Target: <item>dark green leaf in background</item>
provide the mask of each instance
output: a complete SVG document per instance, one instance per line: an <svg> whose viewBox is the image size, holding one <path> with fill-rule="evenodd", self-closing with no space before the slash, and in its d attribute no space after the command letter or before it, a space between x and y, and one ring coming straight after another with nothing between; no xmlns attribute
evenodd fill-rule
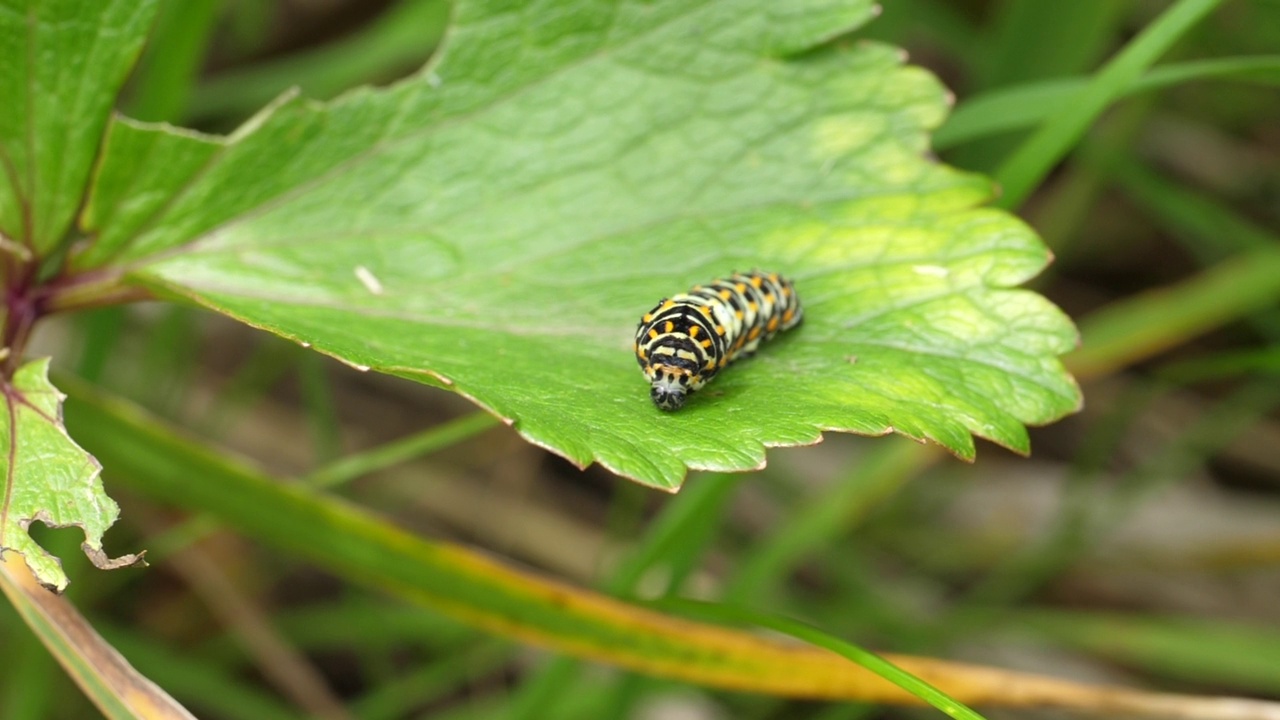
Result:
<svg viewBox="0 0 1280 720"><path fill-rule="evenodd" d="M0 234L42 255L60 242L82 200L94 157L117 92L139 52L156 7L156 0L100 0L88 3L77 0L0 0Z"/></svg>
<svg viewBox="0 0 1280 720"><path fill-rule="evenodd" d="M317 348L356 366L449 386L514 423L525 437L580 464L596 461L621 474L664 488L677 488L688 469L743 470L763 466L766 447L817 442L825 429L877 435L893 431L937 441L962 457L973 457L973 434L1026 453L1026 423L1047 423L1079 407L1079 392L1056 358L1075 344L1075 330L1063 314L1035 293L1012 288L1042 270L1050 255L1029 228L1007 214L978 207L993 195L989 182L927 161L927 132L945 116L946 92L927 72L904 66L896 48L866 43L813 49L871 18L870 1L577 2L460 2L441 56L417 76L385 91L358 90L327 106L286 97L228 138L203 138L129 121L113 122L85 224L93 239L73 260L81 270L122 262L136 280ZM677 414L655 410L630 349L638 317L660 298L734 270L780 271L794 278L806 308L806 323L750 360L728 369Z"/></svg>

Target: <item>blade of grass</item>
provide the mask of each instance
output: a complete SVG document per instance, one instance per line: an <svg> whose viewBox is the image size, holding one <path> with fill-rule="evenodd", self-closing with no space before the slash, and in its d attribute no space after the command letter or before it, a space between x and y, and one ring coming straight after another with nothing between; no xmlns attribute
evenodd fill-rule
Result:
<svg viewBox="0 0 1280 720"><path fill-rule="evenodd" d="M661 563L675 561L681 568L667 579L668 591L682 584L695 565L689 558L699 558L715 536L726 506L743 475L709 474L702 476L667 503L662 513L649 526L641 543L618 567L605 584L605 590L612 594L634 594L644 574Z"/></svg>
<svg viewBox="0 0 1280 720"><path fill-rule="evenodd" d="M667 599L652 603L656 607L713 622L744 624L772 630L835 653L907 690L950 717L960 720L985 720L980 715L932 685L877 655L845 641L835 638L812 626L790 619L756 612L726 604L700 602L686 599Z"/></svg>
<svg viewBox="0 0 1280 720"><path fill-rule="evenodd" d="M157 680L200 707L216 711L219 717L247 720L301 720L304 716L301 711L290 708L274 697L215 668L188 653L176 652L173 647L139 636L130 629L119 628L107 623L100 623L103 636L116 648ZM131 720L153 717L148 715L129 716Z"/></svg>
<svg viewBox="0 0 1280 720"><path fill-rule="evenodd" d="M389 79L426 61L443 35L451 4L442 0L409 0L396 4L377 21L345 38L313 50L223 73L196 88L191 101L191 115L197 117L244 117L256 111L288 88L298 87L306 96L317 99L328 99L359 84Z"/></svg>
<svg viewBox="0 0 1280 720"><path fill-rule="evenodd" d="M987 87L1001 86L1026 80L1078 73L1093 65L1116 32L1126 5L1109 0L1076 0L1072 2L1021 2L1003 3L996 6L996 16L991 24L996 28L995 36L981 46L986 50L978 62L983 71L983 85Z"/></svg>
<svg viewBox="0 0 1280 720"><path fill-rule="evenodd" d="M356 591L332 601L322 601L295 608L281 608L272 615L278 631L292 644L311 654L353 649L386 655L395 648L407 646L421 649L425 655L446 654L471 645L482 636L446 617L422 612L419 608L382 597L375 597ZM198 644L192 651L205 661L223 668L240 668L246 661L236 639L224 633Z"/></svg>
<svg viewBox="0 0 1280 720"><path fill-rule="evenodd" d="M156 685L133 668L114 647L104 640L65 597L53 594L43 587L30 572L20 554L11 552L0 557L0 588L30 628L90 700L110 720L133 720L141 716L158 720L195 720L193 716Z"/></svg>
<svg viewBox="0 0 1280 720"><path fill-rule="evenodd" d="M1037 130L1000 166L995 175L1004 192L995 204L1006 209L1016 209L1057 163L1065 156L1102 112L1179 38L1219 4L1222 0L1178 0L1137 36L1078 92L1074 93L1060 111Z"/></svg>
<svg viewBox="0 0 1280 720"><path fill-rule="evenodd" d="M1280 235L1243 217L1210 196L1179 184L1146 166L1129 153L1111 153L1090 160L1099 162L1125 193L1142 207L1185 248L1205 264L1215 262L1238 252L1264 250L1280 246Z"/></svg>
<svg viewBox="0 0 1280 720"><path fill-rule="evenodd" d="M258 340L214 398L212 406L200 420L199 426L203 434L215 438L222 438L241 414L256 401L261 399L290 370L294 368L300 350L297 346L273 337L265 337Z"/></svg>
<svg viewBox="0 0 1280 720"><path fill-rule="evenodd" d="M56 676L56 665L35 636L28 632L16 637L6 635L4 645L6 654L12 658L20 658L21 662L13 663L4 688L0 695L0 716L9 720L37 720L54 716L53 707L54 693L49 692L63 680Z"/></svg>
<svg viewBox="0 0 1280 720"><path fill-rule="evenodd" d="M1014 625L1050 638L1061 644L1141 667L1171 678L1198 683L1224 684L1260 693L1280 693L1280 674L1275 673L1280 664L1280 634L1275 627L1192 618L1049 611L1016 612Z"/></svg>
<svg viewBox="0 0 1280 720"><path fill-rule="evenodd" d="M1245 376L1280 376L1280 345L1273 345L1260 349L1248 349L1236 351L1221 351L1207 357L1190 359L1171 363L1160 368L1159 378L1165 382L1185 385L1200 382Z"/></svg>
<svg viewBox="0 0 1280 720"><path fill-rule="evenodd" d="M781 581L804 555L826 545L858 523L874 506L939 457L933 449L904 439L895 438L878 444L865 461L857 463L848 474L792 511L755 550L745 556L723 594L727 600L742 603L766 593L771 586Z"/></svg>
<svg viewBox="0 0 1280 720"><path fill-rule="evenodd" d="M121 307L108 307L78 313L72 318L79 339L78 356L75 362L76 374L92 382L102 381L124 325L125 317L125 309Z"/></svg>
<svg viewBox="0 0 1280 720"><path fill-rule="evenodd" d="M159 122L178 122L183 119L189 96L208 49L208 44L224 4L221 0L168 0L163 2L148 43L133 79L133 91L126 108L127 115L140 120Z"/></svg>
<svg viewBox="0 0 1280 720"><path fill-rule="evenodd" d="M273 480L204 447L178 437L134 406L105 396L67 377L57 383L68 395L65 410L69 428L80 443L96 455L118 483L124 481L148 496L181 506L213 512L241 531L345 577L391 592L490 633L650 674L714 687L781 696L917 704L922 700L875 674L827 651L675 618L509 568L483 554L447 544L424 541L342 501ZM1098 687L1022 673L907 656L885 656L892 664L929 680L962 703L1028 707L1065 707L1130 712L1169 718L1239 718L1280 712L1280 704L1152 693L1111 687Z"/></svg>
<svg viewBox="0 0 1280 720"><path fill-rule="evenodd" d="M379 446L367 451L350 454L318 469L305 478L306 483L315 487L329 488L344 484L363 476L394 465L427 455L463 441L500 424L499 420L486 412L480 411Z"/></svg>
<svg viewBox="0 0 1280 720"><path fill-rule="evenodd" d="M1031 127L1053 116L1087 86L1089 80L1083 76L1043 80L989 91L963 100L932 137L932 147L940 151L982 138ZM1280 86L1280 56L1259 56L1215 59L1172 63L1154 68L1123 88L1119 97L1127 97L1206 80L1231 80L1257 83L1269 86Z"/></svg>
<svg viewBox="0 0 1280 720"><path fill-rule="evenodd" d="M341 424L338 420L326 367L329 359L317 353L303 352L297 356L298 377L308 426L312 440L313 450L317 465L331 462L342 456Z"/></svg>
<svg viewBox="0 0 1280 720"><path fill-rule="evenodd" d="M330 687L314 664L292 645L281 637L266 609L228 576L223 567L203 543L183 548L168 565L168 570L177 576L208 610L215 624L233 635L253 664L253 669L286 698L316 720L351 720L352 716ZM136 524L145 529L160 527L164 522L154 511L136 506L133 511Z"/></svg>
<svg viewBox="0 0 1280 720"><path fill-rule="evenodd" d="M1273 304L1280 298L1280 248L1269 248L1236 256L1179 283L1124 299L1091 314L1079 322L1082 338L1081 348L1063 359L1076 378L1084 379L1104 375L1178 345L1195 336Z"/></svg>
<svg viewBox="0 0 1280 720"><path fill-rule="evenodd" d="M741 476L709 474L687 484L683 491L669 500L660 515L649 526L641 542L612 572L602 585L607 593L624 596L635 594L644 574L666 560L671 566L663 595L681 586L714 536L725 506ZM555 705L575 683L581 669L581 663L568 658L558 658L545 666L533 677L525 682L514 698L507 720L529 720L552 716ZM620 717L617 695L612 698L613 710L605 717Z"/></svg>
<svg viewBox="0 0 1280 720"><path fill-rule="evenodd" d="M457 692L475 678L496 672L508 661L512 651L506 643L488 642L465 651L428 663L423 664L397 678L379 684L352 703L352 709L361 720L392 720L414 716L414 710L443 699Z"/></svg>
<svg viewBox="0 0 1280 720"><path fill-rule="evenodd" d="M1113 453L1105 450L1116 450L1129 417L1147 405L1140 399L1119 404L1109 428L1101 428L1094 441L1102 451L1074 472L1069 501L1048 537L1031 551L1015 557L970 589L959 612L990 616L992 612L1001 613L1068 568L1098 541L1123 523L1137 503L1138 498L1189 474L1191 469L1202 464L1280 404L1280 387L1269 381L1253 381L1213 405L1203 416L1131 471L1114 480L1120 489L1108 503L1099 503L1093 486ZM1136 388L1134 396L1153 398L1166 388ZM1111 430L1109 439L1102 430Z"/></svg>

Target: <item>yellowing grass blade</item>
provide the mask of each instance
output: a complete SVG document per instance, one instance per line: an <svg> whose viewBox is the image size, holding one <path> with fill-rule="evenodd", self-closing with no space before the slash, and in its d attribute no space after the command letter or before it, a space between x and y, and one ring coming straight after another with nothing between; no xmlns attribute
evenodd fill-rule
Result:
<svg viewBox="0 0 1280 720"><path fill-rule="evenodd" d="M140 674L109 644L94 630L67 599L44 588L36 579L18 553L8 552L0 562L0 587L34 633L96 706L109 719L194 720L194 716L148 679Z"/></svg>
<svg viewBox="0 0 1280 720"><path fill-rule="evenodd" d="M488 632L568 654L649 674L718 688L797 698L919 705L924 702L914 694L834 652L797 642L680 618L518 570L481 553L450 544L423 540L368 512L295 484L283 483L176 435L137 407L97 393L69 379L59 379L69 394L65 416L74 436L103 462L108 476L164 502L212 514L247 535L308 560L350 580L381 589ZM885 659L963 704L996 707L1052 707L1175 718L1280 720L1280 703L1148 693L1120 688L1092 686L1023 673L917 657L883 655Z"/></svg>

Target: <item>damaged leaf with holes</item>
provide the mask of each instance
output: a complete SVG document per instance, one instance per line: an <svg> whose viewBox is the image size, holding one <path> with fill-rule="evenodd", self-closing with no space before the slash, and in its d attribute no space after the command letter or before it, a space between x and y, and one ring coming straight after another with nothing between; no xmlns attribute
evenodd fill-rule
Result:
<svg viewBox="0 0 1280 720"><path fill-rule="evenodd" d="M80 527L84 532L83 550L95 565L106 570L141 563L141 555L126 555L112 560L103 552L102 535L118 517L118 506L104 493L98 463L69 438L61 420L62 395L47 379L48 359L27 362L4 385L5 414L0 415L0 461L3 465L3 505L0 509L0 551L20 553L38 580L48 588L60 591L69 583L59 560L37 544L27 531L35 520L51 527Z"/></svg>

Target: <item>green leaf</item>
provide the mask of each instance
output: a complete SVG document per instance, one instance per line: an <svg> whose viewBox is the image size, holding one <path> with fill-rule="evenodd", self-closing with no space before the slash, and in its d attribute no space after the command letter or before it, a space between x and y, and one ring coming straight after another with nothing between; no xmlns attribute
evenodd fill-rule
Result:
<svg viewBox="0 0 1280 720"><path fill-rule="evenodd" d="M651 485L676 489L689 468L731 471L762 467L766 447L816 443L825 429L934 440L966 459L974 454L973 434L1026 453L1026 423L1047 423L1079 407L1079 391L1057 360L1077 339L1069 321L1040 295L1011 288L1040 272L1050 255L1030 229L1009 215L979 207L993 193L988 182L926 160L927 132L945 116L946 92L927 72L903 66L900 50L872 43L816 48L870 18L871 2L737 0L697 5L684 2L560 2L555 10L496 2L460 2L442 54L418 76L386 90L358 90L326 106L286 97L228 138L188 138L168 128L121 121L113 124L85 224L95 238L73 261L82 270L123 263L136 280L313 347L351 364L450 387L509 421L528 439L582 465L593 462ZM807 314L804 325L721 375L677 414L655 410L630 348L637 321L658 299L735 270L778 271L794 278Z"/></svg>
<svg viewBox="0 0 1280 720"><path fill-rule="evenodd" d="M156 7L156 0L0 0L0 127L0 234L40 254L54 247L61 240L82 200L99 142L117 91L140 50Z"/></svg>
<svg viewBox="0 0 1280 720"><path fill-rule="evenodd" d="M118 507L103 491L97 462L70 439L60 419L63 395L47 380L48 358L24 364L3 387L7 412L0 417L0 464L3 468L3 504L0 508L0 554L11 550L21 554L39 583L60 592L69 583L58 560L38 545L26 530L35 519L51 527L81 526L86 536L82 548L97 567L108 569L139 564L142 558L131 554L112 560L102 552L102 535L118 516Z"/></svg>

